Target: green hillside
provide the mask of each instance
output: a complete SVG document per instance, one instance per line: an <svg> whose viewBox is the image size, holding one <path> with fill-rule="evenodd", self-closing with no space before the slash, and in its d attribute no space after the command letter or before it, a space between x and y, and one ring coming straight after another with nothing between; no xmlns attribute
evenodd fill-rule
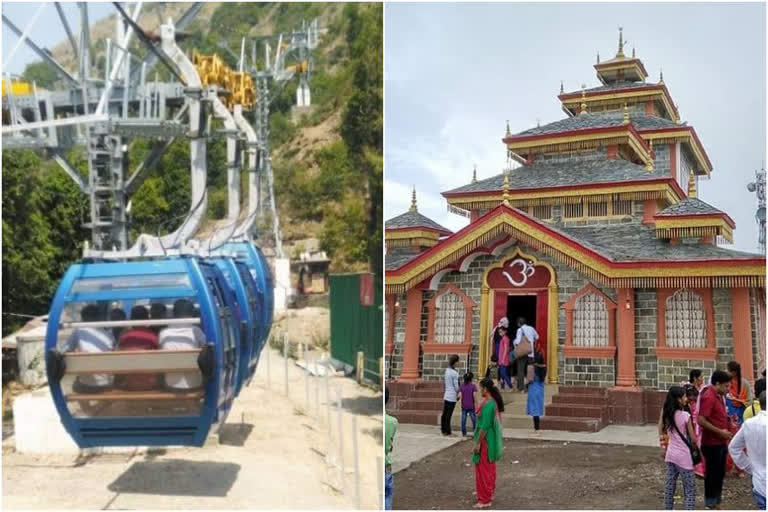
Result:
<svg viewBox="0 0 768 512"><path fill-rule="evenodd" d="M311 83L313 109L294 122L292 113L296 81L275 94L270 122L277 203L288 255L302 247L301 239L316 238L332 260L332 271L369 270L382 272L382 4L264 3L223 3L213 8L209 5L185 31L190 35L182 44L185 49L220 54L234 67L235 61L218 45L224 38L232 49L239 48L241 37L286 30L317 16L327 30L314 54L315 67ZM23 324L25 320L8 313L44 314L63 270L80 256L83 242L91 237L80 225L88 218L88 200L46 154L17 150L3 151L3 262L3 335ZM189 149L186 140L177 140L154 168L147 170L147 178L132 200L131 233L166 233L175 230L189 207ZM226 216L226 165L224 137L219 137L209 142L208 157L209 203L207 216L210 221ZM37 62L28 66L24 77L37 80L38 86L55 87L52 74ZM128 149L132 169L148 151L149 141L137 140ZM82 149L78 148L68 158L85 177L87 166ZM98 56L104 40L94 40L94 54ZM156 4L151 8L162 12L166 4ZM158 20L151 10L145 18Z"/></svg>

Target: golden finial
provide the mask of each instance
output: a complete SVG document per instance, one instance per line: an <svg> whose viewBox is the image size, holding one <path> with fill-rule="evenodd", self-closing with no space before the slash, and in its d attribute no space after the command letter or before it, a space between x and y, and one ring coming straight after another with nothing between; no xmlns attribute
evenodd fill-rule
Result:
<svg viewBox="0 0 768 512"><path fill-rule="evenodd" d="M660 76L659 83L662 84L664 83L663 73L663 69L660 68Z"/></svg>
<svg viewBox="0 0 768 512"><path fill-rule="evenodd" d="M597 55L597 64L600 64L600 55L598 50Z"/></svg>
<svg viewBox="0 0 768 512"><path fill-rule="evenodd" d="M503 172L504 176L503 187L503 204L509 207L509 197L510 199L509 190L509 179L507 170L505 169Z"/></svg>
<svg viewBox="0 0 768 512"><path fill-rule="evenodd" d="M645 166L645 170L649 172L652 171L653 171L654 167L653 163L650 159L646 164Z"/></svg>
<svg viewBox="0 0 768 512"><path fill-rule="evenodd" d="M580 115L586 114L587 112L586 94L585 90L586 86L585 84L582 84L582 98Z"/></svg>
<svg viewBox="0 0 768 512"><path fill-rule="evenodd" d="M689 176L688 193L688 197L691 198L697 198L697 186L696 179L693 172L691 172Z"/></svg>
<svg viewBox="0 0 768 512"><path fill-rule="evenodd" d="M563 94L564 92L564 85L562 80L561 79L560 86L560 94Z"/></svg>
<svg viewBox="0 0 768 512"><path fill-rule="evenodd" d="M624 43L623 38L623 27L619 27L619 36L618 51L616 56L617 58L621 58L625 57L623 50Z"/></svg>
<svg viewBox="0 0 768 512"><path fill-rule="evenodd" d="M623 111L623 117L622 124L629 124L630 120L629 111L626 101L624 104Z"/></svg>
<svg viewBox="0 0 768 512"><path fill-rule="evenodd" d="M510 126L509 124L509 120L507 120L506 123L506 136L510 136L511 134Z"/></svg>
<svg viewBox="0 0 768 512"><path fill-rule="evenodd" d="M477 182L476 169L476 165L475 163L473 170L472 180L471 183L475 183Z"/></svg>
<svg viewBox="0 0 768 512"><path fill-rule="evenodd" d="M413 212L417 212L417 205L416 194L415 185L413 188L411 205L409 211Z"/></svg>

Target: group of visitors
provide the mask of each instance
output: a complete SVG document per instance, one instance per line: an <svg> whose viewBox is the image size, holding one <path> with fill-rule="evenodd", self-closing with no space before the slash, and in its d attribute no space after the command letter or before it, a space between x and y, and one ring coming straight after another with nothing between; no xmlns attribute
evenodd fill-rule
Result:
<svg viewBox="0 0 768 512"><path fill-rule="evenodd" d="M174 350L182 350L202 347L205 343L205 334L196 324L183 324L168 326L143 326L139 324L128 327L117 327L107 328L95 326L84 326L76 328L68 339L67 345L73 350L92 353L113 351ZM73 391L77 393L98 393L114 388L126 391L147 391L160 388L164 381L165 388L186 390L201 387L202 377L197 371L188 373L111 375L105 374L84 375L78 376L73 385ZM86 304L80 312L83 323L96 323L105 321L107 316L110 322L126 320L125 311L119 307L113 308L108 314L96 304ZM149 308L143 305L134 305L130 312L130 320L135 321L166 319L168 315L166 303L152 303ZM192 318L196 315L194 304L186 299L178 299L173 306L173 317L177 319Z"/></svg>
<svg viewBox="0 0 768 512"><path fill-rule="evenodd" d="M493 377L494 370L498 377L500 389L505 389L505 385L512 391L527 392L527 384L534 379L528 369L534 363L536 343L540 338L534 327L528 325L525 317L518 317L517 322L517 329L514 339L510 342L509 331L509 321L507 317L502 317L497 324L492 333L492 352L485 377Z"/></svg>
<svg viewBox="0 0 768 512"><path fill-rule="evenodd" d="M750 384L742 375L740 363L732 361L727 364L727 371L715 370L706 386L700 369L690 370L688 382L669 388L659 419L660 443L667 466L667 475L665 487L665 509L673 509L678 474L682 478L685 509L694 509L696 491L695 476L704 477L705 501L706 509L719 509L722 499L723 482L729 467L735 466L734 471L740 478L745 472L752 475L753 496L758 509L766 509L765 450L766 435L765 372L755 383L755 393L759 399L753 400Z"/></svg>

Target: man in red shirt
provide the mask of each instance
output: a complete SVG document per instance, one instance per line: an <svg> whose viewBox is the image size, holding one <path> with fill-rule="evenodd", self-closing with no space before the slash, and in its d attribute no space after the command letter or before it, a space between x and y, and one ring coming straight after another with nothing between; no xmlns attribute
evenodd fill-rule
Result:
<svg viewBox="0 0 768 512"><path fill-rule="evenodd" d="M698 417L698 422L702 429L701 449L705 462L705 504L707 509L719 509L726 466L727 444L732 435L728 428L728 418L724 398L728 390L731 378L727 372L717 370L712 374L711 385L704 388L701 394Z"/></svg>
<svg viewBox="0 0 768 512"><path fill-rule="evenodd" d="M136 326L125 331L120 335L118 343L118 350L125 351L150 350L156 350L159 346L157 333L148 327ZM154 389L159 385L159 374L130 374L120 376L115 386L123 390L134 391L146 391ZM132 308L130 316L131 320L149 320L149 312L145 306L137 305Z"/></svg>

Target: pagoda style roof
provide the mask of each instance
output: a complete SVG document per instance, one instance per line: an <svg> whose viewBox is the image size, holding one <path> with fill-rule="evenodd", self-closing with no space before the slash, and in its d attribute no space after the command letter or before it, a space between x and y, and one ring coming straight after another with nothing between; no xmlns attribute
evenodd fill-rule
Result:
<svg viewBox="0 0 768 512"><path fill-rule="evenodd" d="M726 213L707 203L697 198L687 198L662 210L655 215L656 217L669 216L711 215L727 215Z"/></svg>
<svg viewBox="0 0 768 512"><path fill-rule="evenodd" d="M752 287L765 285L765 256L725 249L704 243L689 244L685 243L672 244L655 238L652 227L641 224L556 228L506 204L502 203L459 231L395 268L396 262L390 260L386 272L386 293L402 293L444 270L462 270L464 260L489 251L488 245L504 240L522 243L582 273L596 282L615 287Z"/></svg>
<svg viewBox="0 0 768 512"><path fill-rule="evenodd" d="M619 127L623 125L623 112L604 112L602 113L588 113L581 115L567 118L523 131L513 135L513 137L561 133L596 128ZM662 117L648 115L632 114L628 120L638 131L670 128L679 128L683 126Z"/></svg>
<svg viewBox="0 0 768 512"><path fill-rule="evenodd" d="M735 227L735 223L726 213L695 197L695 186L692 182L689 197L655 214L654 219L657 238L663 239L693 237L714 236L720 236L731 243L733 239L732 231Z"/></svg>
<svg viewBox="0 0 768 512"><path fill-rule="evenodd" d="M601 86L566 93L562 91L558 96L565 111L573 116L580 112L582 103L586 104L588 110L593 107L601 106L608 108L617 108L626 103L632 104L650 99L661 103L663 110L670 119L679 119L679 113L664 82L654 83L631 81L619 81L617 82L609 82Z"/></svg>
<svg viewBox="0 0 768 512"><path fill-rule="evenodd" d="M563 227L559 230L576 240L583 245L617 262L646 261L694 261L718 259L749 260L762 257L756 254L728 249L705 243L686 244L688 243L671 244L664 240L658 239L653 226L636 223L612 225Z"/></svg>
<svg viewBox="0 0 768 512"><path fill-rule="evenodd" d="M537 161L529 165L523 165L508 172L510 191L525 189L536 189L552 187L568 187L598 183L607 183L650 180L658 180L661 175L647 172L643 166L632 163L622 159L608 159L602 158L594 160L559 162ZM444 198L458 194L493 191L501 191L503 187L504 173L443 192Z"/></svg>
<svg viewBox="0 0 768 512"><path fill-rule="evenodd" d="M451 234L451 231L418 212L412 210L395 217L385 222L385 230L400 229L410 229L414 228L427 229L438 231L441 234Z"/></svg>
<svg viewBox="0 0 768 512"><path fill-rule="evenodd" d="M411 251L403 249L398 249L394 251L388 251L385 255L385 270L391 270L396 269L404 265L418 256L421 253L417 251Z"/></svg>
<svg viewBox="0 0 768 512"><path fill-rule="evenodd" d="M632 81L619 81L617 82L612 82L595 87L583 89L585 93L609 91L613 90L628 89L646 87L650 85L658 85L652 83ZM579 90L562 93L559 97L579 96L582 92L581 88Z"/></svg>

